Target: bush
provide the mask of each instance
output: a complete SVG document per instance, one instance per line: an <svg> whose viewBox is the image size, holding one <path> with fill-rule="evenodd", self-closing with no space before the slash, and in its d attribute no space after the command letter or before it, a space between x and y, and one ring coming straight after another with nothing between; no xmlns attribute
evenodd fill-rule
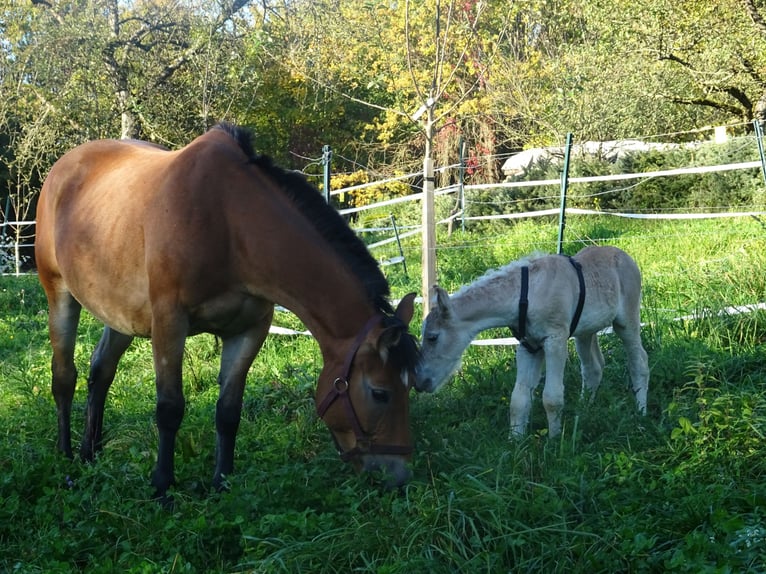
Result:
<svg viewBox="0 0 766 574"><path fill-rule="evenodd" d="M679 175L630 180L570 184L568 195L569 207L635 212L697 208L712 209L748 209L765 204L763 179L759 170L733 170L721 172ZM593 156L573 156L570 163L569 178L661 171L698 166L710 166L752 161L759 155L753 138L731 140L725 144L703 143L663 151L657 150L628 152L615 161ZM470 194L470 216L504 213L516 213L560 207L560 189L556 185L537 186L484 190ZM528 181L559 180L563 166L563 158L545 157L528 166L523 175L509 181Z"/></svg>

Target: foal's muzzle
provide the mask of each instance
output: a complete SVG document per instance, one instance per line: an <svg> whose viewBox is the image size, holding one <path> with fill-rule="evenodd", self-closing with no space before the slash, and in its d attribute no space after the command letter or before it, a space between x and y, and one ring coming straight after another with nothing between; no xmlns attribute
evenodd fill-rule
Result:
<svg viewBox="0 0 766 574"><path fill-rule="evenodd" d="M424 392L429 393L433 392L434 388L434 384L433 379L429 376L423 373L423 370L419 366L415 368L414 375L414 387L417 392Z"/></svg>

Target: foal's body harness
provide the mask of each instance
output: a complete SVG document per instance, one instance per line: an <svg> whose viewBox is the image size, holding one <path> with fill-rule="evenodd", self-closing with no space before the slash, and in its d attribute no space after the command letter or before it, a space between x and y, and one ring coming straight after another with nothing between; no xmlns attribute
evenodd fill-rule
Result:
<svg viewBox="0 0 766 574"><path fill-rule="evenodd" d="M519 301L519 310L518 329L510 327L514 336L526 350L533 354L538 352L542 348L533 346L530 342L526 340L526 328L528 304L529 276L529 269L526 265L521 267L521 285ZM569 336L572 336L579 322L583 309L585 297L585 284L581 264L573 259L571 256L566 256L569 261L577 273L579 285L579 296L576 309L570 324L570 329Z"/></svg>

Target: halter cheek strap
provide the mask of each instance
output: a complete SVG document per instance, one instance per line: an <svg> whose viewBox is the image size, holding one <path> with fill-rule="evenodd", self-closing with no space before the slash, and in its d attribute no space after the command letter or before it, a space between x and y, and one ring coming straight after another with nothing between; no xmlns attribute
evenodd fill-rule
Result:
<svg viewBox="0 0 766 574"><path fill-rule="evenodd" d="M519 305L519 312L518 329L511 328L512 333L519 341L526 350L533 354L539 351L541 347L535 347L526 340L526 328L528 305L528 283L529 271L528 266L521 266L521 283ZM575 260L570 256L566 256L577 273L579 286L579 294L577 306L570 324L569 336L571 337L576 329L580 319L583 310L586 290L581 264Z"/></svg>
<svg viewBox="0 0 766 574"><path fill-rule="evenodd" d="M383 454L406 455L412 452L412 447L393 445L378 445L373 443L371 437L363 429L352 403L349 391L349 377L352 363L361 344L372 329L383 320L383 316L379 313L372 316L358 334L345 360L340 376L333 381L332 387L325 397L317 407L317 413L322 419L334 401L339 400L343 403L346 416L350 423L356 439L356 444L354 448L343 452L333 432L331 434L341 458L345 462L364 454Z"/></svg>

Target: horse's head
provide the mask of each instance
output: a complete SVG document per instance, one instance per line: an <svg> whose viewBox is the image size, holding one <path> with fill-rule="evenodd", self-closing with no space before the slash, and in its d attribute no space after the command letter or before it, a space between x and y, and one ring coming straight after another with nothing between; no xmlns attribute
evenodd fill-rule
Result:
<svg viewBox="0 0 766 574"><path fill-rule="evenodd" d="M407 332L413 314L415 293L403 297L393 317L379 314L372 317L359 334L353 346L349 351L340 373L323 371L317 397L317 411L331 431L342 459L351 462L358 471L370 472L381 471L386 475L386 485L391 487L404 485L411 473L407 467L413 449L409 423L409 400L410 380L419 356L416 339Z"/></svg>
<svg viewBox="0 0 766 574"><path fill-rule="evenodd" d="M432 289L431 300L431 309L428 315L424 320L422 330L421 357L415 372L415 387L418 391L431 393L436 391L449 380L450 376L460 367L462 354L471 339L471 334L461 327L459 318L455 314L450 298L446 291L435 284Z"/></svg>

